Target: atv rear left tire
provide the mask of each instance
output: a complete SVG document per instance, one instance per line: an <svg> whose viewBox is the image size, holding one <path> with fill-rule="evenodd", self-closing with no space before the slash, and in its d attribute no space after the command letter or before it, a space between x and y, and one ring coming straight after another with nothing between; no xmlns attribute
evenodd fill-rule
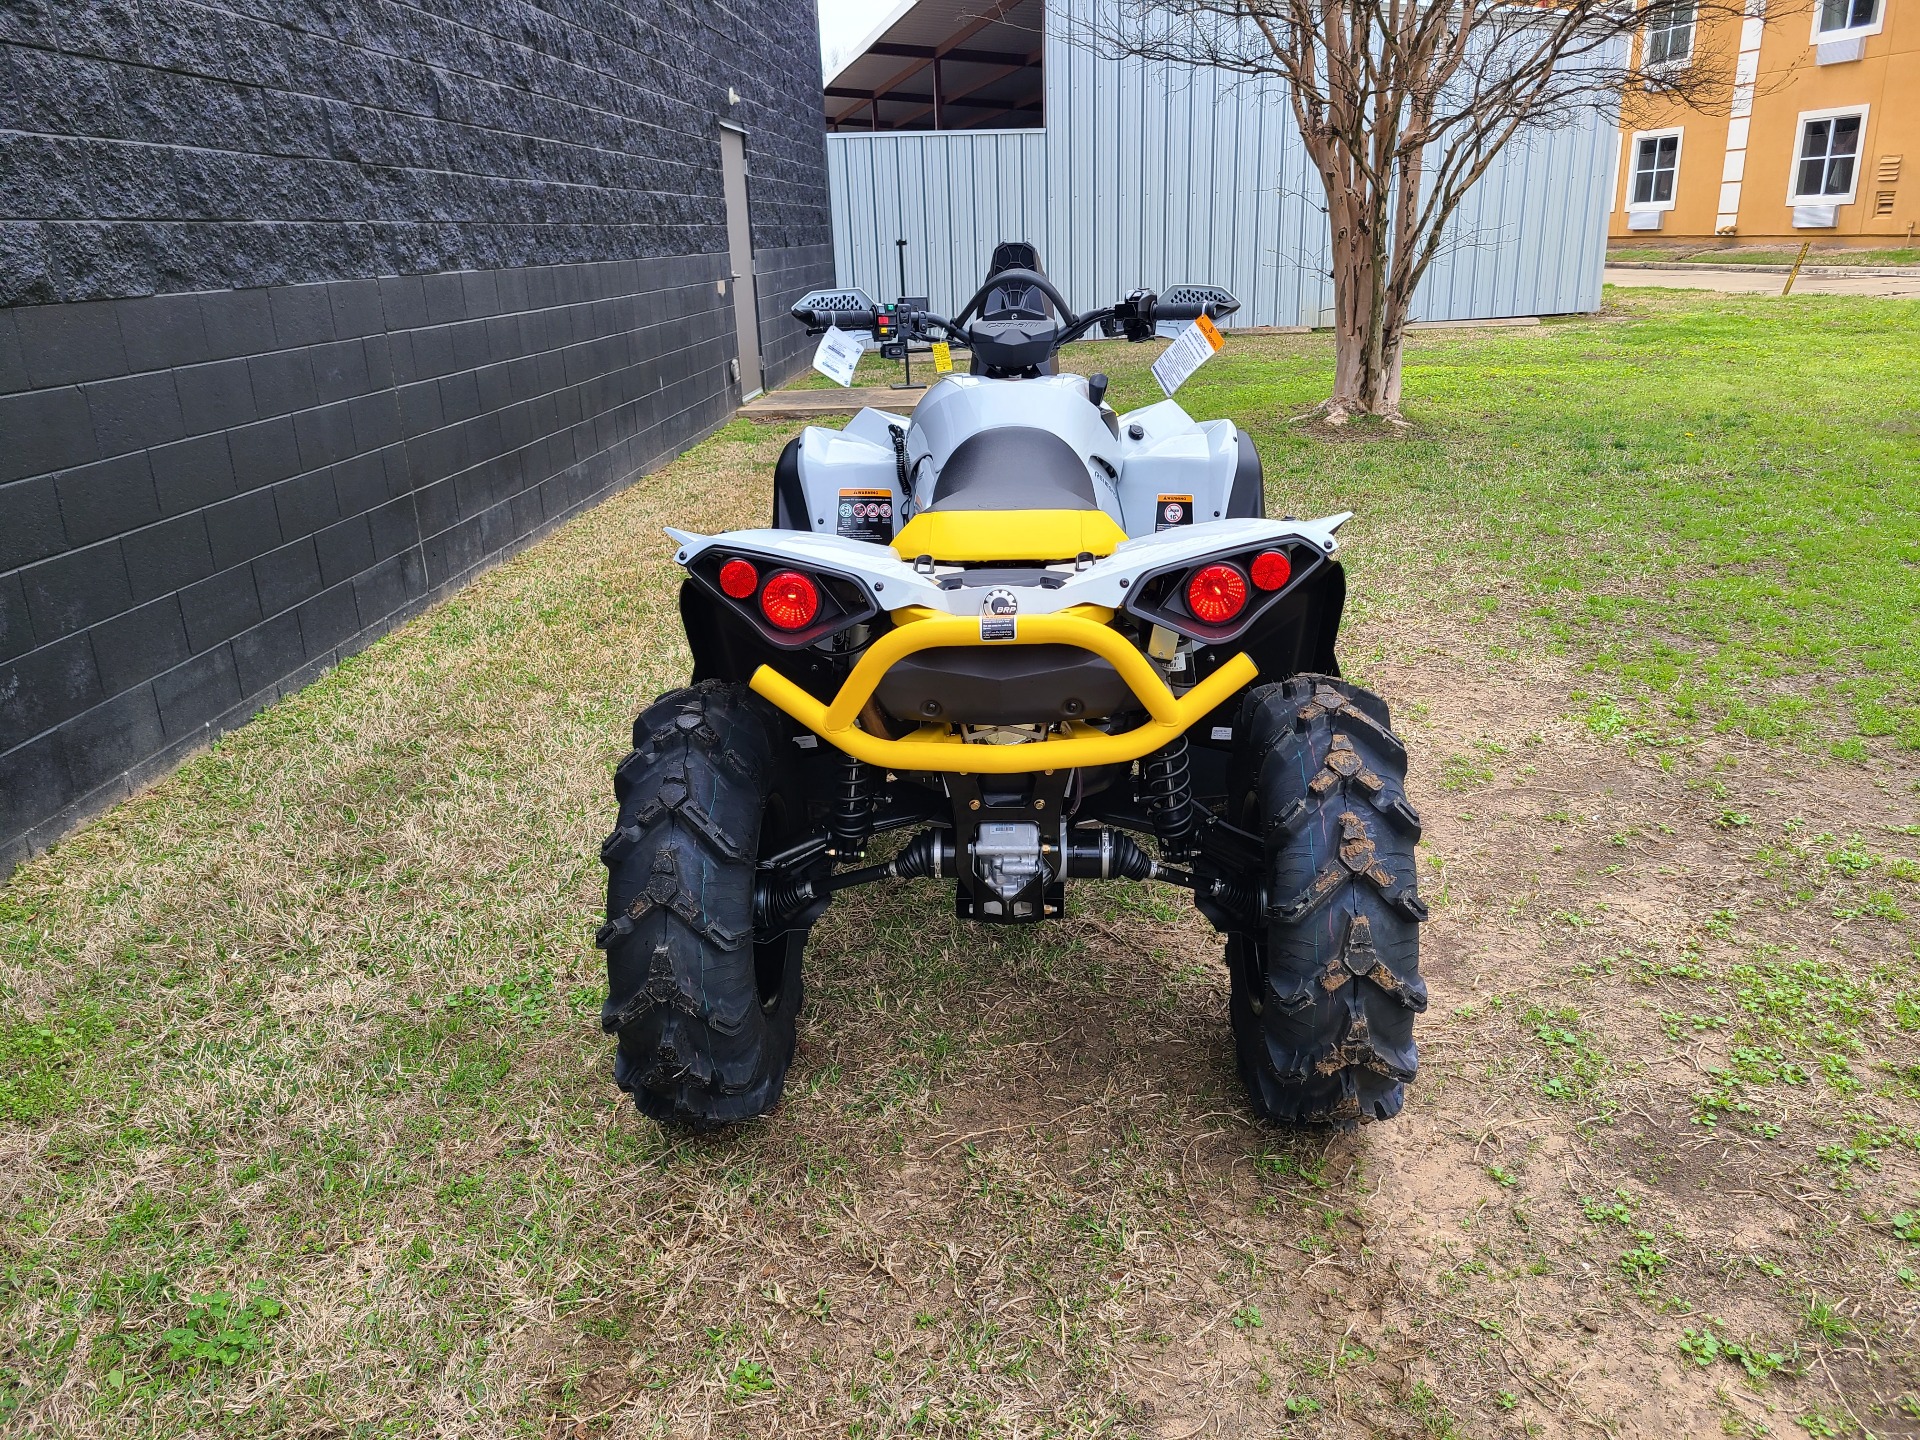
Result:
<svg viewBox="0 0 1920 1440"><path fill-rule="evenodd" d="M602 1028L618 1036L614 1078L648 1117L677 1128L703 1131L763 1114L779 1100L795 1045L805 931L792 931L758 942L753 928L756 861L780 848L804 817L777 752L782 726L772 710L743 687L711 681L662 696L634 722L634 750L615 772L618 823L601 848L608 869L607 920L595 940L606 952L609 983Z"/></svg>
<svg viewBox="0 0 1920 1440"><path fill-rule="evenodd" d="M1417 1067L1413 1017L1427 1008L1427 992L1418 970L1418 925L1427 912L1417 893L1414 853L1421 822L1405 796L1406 751L1391 729L1386 703L1358 686L1327 676L1299 676L1249 692L1235 730L1240 738L1232 793L1245 797L1239 823L1266 840L1262 924L1229 934L1227 959L1232 978L1231 1017L1242 1080L1254 1108L1269 1121L1298 1124L1343 1124L1395 1116Z"/></svg>

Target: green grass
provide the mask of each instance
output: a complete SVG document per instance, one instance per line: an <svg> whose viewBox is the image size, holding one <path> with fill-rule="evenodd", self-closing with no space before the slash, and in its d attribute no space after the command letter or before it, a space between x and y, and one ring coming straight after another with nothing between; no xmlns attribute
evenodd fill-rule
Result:
<svg viewBox="0 0 1920 1440"><path fill-rule="evenodd" d="M1582 1396L1583 1365L1601 1347L1664 1365L1665 1386L1760 1383L1786 1416L1847 1413L1878 1426L1915 1391L1900 1320L1920 1285L1920 858L1912 380L1917 308L1900 301L1614 296L1606 316L1534 329L1423 333L1408 359L1408 430L1332 433L1290 419L1325 394L1326 336L1236 337L1181 400L1195 413L1234 415L1267 455L1270 512L1355 510L1347 660L1384 671L1428 816L1433 1004L1405 1119L1355 1136L1301 1136L1252 1128L1233 1073L1218 945L1175 891L1084 887L1057 927L988 932L960 925L935 886L844 901L808 951L808 1012L786 1102L767 1123L720 1137L674 1138L641 1121L610 1084L593 947L609 779L632 714L687 673L664 523L717 531L763 514L767 473L793 427L736 423L215 745L24 868L0 891L0 1422L24 1434L1311 1434L1323 1413L1370 1433L1501 1434ZM1156 399L1149 347L1086 346L1124 406ZM1780 813L1823 795L1764 766L1855 784L1843 817ZM1683 1168L1737 1145L1733 1200L1705 1196L1715 1177ZM1760 765L1713 769L1715 747L1680 738L1719 728ZM1748 1227L1765 1184L1793 1192L1765 1228ZM1838 1391L1823 1377L1876 1372L1885 1392Z"/></svg>
<svg viewBox="0 0 1920 1440"><path fill-rule="evenodd" d="M1419 339L1405 365L1410 436L1333 445L1287 422L1326 393L1324 342L1276 367L1258 342L1234 341L1179 396L1194 415L1233 415L1257 437L1276 510L1359 512L1344 536L1359 549L1358 605L1373 608L1366 568L1385 562L1395 596L1417 587L1469 609L1483 599L1529 609L1555 645L1593 670L1596 688L1633 701L1664 731L1713 728L1825 747L1867 737L1920 748L1920 425L1914 398L1920 342L1920 304L1830 297L1777 301L1659 297L1611 290L1607 320ZM1120 408L1157 399L1138 349L1107 344L1074 357L1075 369L1108 368Z"/></svg>
<svg viewBox="0 0 1920 1440"><path fill-rule="evenodd" d="M1607 320L1417 337L1404 371L1411 435L1377 437L1363 424L1341 445L1289 423L1327 393L1330 338L1236 339L1178 397L1195 416L1230 415L1253 433L1264 457L1274 506L1303 513L1352 508L1362 576L1387 551L1394 597L1417 584L1466 607L1524 599L1556 645L1591 667L1604 691L1583 701L1598 728L1723 729L1769 741L1790 736L1854 759L1863 736L1920 748L1920 651L1913 622L1920 600L1920 412L1913 400L1920 341L1920 303L1809 296L1786 302L1614 292ZM1069 351L1066 368L1110 373L1113 403L1122 410L1161 398L1145 367L1158 347L1098 343ZM867 356L858 383L888 384L899 364ZM1374 602L1356 585L1362 614Z"/></svg>

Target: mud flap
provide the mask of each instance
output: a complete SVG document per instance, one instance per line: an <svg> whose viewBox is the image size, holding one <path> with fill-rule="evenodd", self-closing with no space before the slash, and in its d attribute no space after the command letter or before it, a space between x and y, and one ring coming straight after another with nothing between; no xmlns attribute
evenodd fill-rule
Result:
<svg viewBox="0 0 1920 1440"><path fill-rule="evenodd" d="M1243 429L1237 431L1238 454L1226 512L1226 519L1265 518L1264 476L1262 463L1250 435Z"/></svg>

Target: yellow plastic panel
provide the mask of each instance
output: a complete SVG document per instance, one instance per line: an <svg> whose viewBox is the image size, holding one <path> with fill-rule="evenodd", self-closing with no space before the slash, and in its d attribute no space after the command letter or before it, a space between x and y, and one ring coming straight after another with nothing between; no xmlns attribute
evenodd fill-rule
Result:
<svg viewBox="0 0 1920 1440"><path fill-rule="evenodd" d="M1027 510L935 511L919 513L894 537L893 548L908 561L924 554L944 562L1005 562L1069 561L1084 553L1099 557L1110 556L1127 535L1109 516L1098 510Z"/></svg>

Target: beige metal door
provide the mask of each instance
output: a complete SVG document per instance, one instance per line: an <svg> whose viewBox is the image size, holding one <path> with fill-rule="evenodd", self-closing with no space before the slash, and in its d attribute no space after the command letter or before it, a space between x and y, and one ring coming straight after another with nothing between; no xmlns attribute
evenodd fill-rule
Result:
<svg viewBox="0 0 1920 1440"><path fill-rule="evenodd" d="M755 296L751 234L747 197L747 171L744 133L723 126L720 133L731 272L729 288L734 307L742 397L750 397L762 390L762 373Z"/></svg>

